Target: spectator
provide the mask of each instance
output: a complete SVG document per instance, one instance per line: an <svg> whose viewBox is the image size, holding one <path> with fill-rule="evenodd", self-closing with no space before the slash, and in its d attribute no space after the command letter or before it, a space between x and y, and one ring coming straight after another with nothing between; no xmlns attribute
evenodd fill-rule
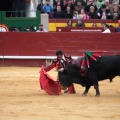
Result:
<svg viewBox="0 0 120 120"><path fill-rule="evenodd" d="M61 11L61 6L59 5L57 5L57 11L54 12L54 18L59 19L60 18L64 18L64 14L62 10Z"/></svg>
<svg viewBox="0 0 120 120"><path fill-rule="evenodd" d="M50 4L50 0L46 0L46 3L43 7L43 12L48 14L50 19L51 17L52 19L51 15L52 17L53 11L53 6L54 5Z"/></svg>
<svg viewBox="0 0 120 120"><path fill-rule="evenodd" d="M19 27L11 27L10 26L9 31L14 32L21 32L21 28Z"/></svg>
<svg viewBox="0 0 120 120"><path fill-rule="evenodd" d="M107 7L105 8L111 11L112 10L112 6L109 1L110 0L105 0L104 5Z"/></svg>
<svg viewBox="0 0 120 120"><path fill-rule="evenodd" d="M114 21L115 19L115 21L119 19L120 19L120 11L118 7L118 6L114 7L113 6L112 16Z"/></svg>
<svg viewBox="0 0 120 120"><path fill-rule="evenodd" d="M94 6L95 10L95 12L98 10L96 4L95 6L94 0L90 0L88 1L89 3L86 8L86 12L90 12L90 7L93 6Z"/></svg>
<svg viewBox="0 0 120 120"><path fill-rule="evenodd" d="M39 29L35 32L48 32L47 29L46 30L43 26L43 24L39 24L38 28L39 26Z"/></svg>
<svg viewBox="0 0 120 120"><path fill-rule="evenodd" d="M109 25L105 23L103 23L101 24L104 30L102 33L111 33L110 28L109 30Z"/></svg>
<svg viewBox="0 0 120 120"><path fill-rule="evenodd" d="M75 0L74 5L76 6L78 1L81 1L82 5L82 7L83 5L85 9L86 5L86 0Z"/></svg>
<svg viewBox="0 0 120 120"><path fill-rule="evenodd" d="M40 13L44 12L42 11L43 5L42 1L40 0L39 4L37 6L37 10L41 12Z"/></svg>
<svg viewBox="0 0 120 120"><path fill-rule="evenodd" d="M61 10L63 11L64 9L63 4L63 0L56 0L58 1L53 0L54 11L57 11L57 7L58 5L61 6Z"/></svg>
<svg viewBox="0 0 120 120"><path fill-rule="evenodd" d="M120 0L111 0L111 3L109 3L113 5L114 4L118 4L119 5L120 4Z"/></svg>
<svg viewBox="0 0 120 120"><path fill-rule="evenodd" d="M79 12L82 11L80 10L86 8L82 5L82 1L78 0L77 3L76 7L75 5L75 10Z"/></svg>
<svg viewBox="0 0 120 120"><path fill-rule="evenodd" d="M111 15L112 13L113 19L113 20L117 20L120 19L120 11L119 4L115 3L112 5Z"/></svg>
<svg viewBox="0 0 120 120"><path fill-rule="evenodd" d="M67 6L65 13L65 18L67 18L72 19L73 17L73 13L70 6Z"/></svg>
<svg viewBox="0 0 120 120"><path fill-rule="evenodd" d="M84 9L81 9L79 16L79 19L82 19L80 20L85 19L89 19L89 18L88 14L86 14Z"/></svg>
<svg viewBox="0 0 120 120"><path fill-rule="evenodd" d="M98 24L94 23L93 22L92 27L97 27L97 25Z"/></svg>
<svg viewBox="0 0 120 120"><path fill-rule="evenodd" d="M102 8L100 7L104 4L104 0L97 0L97 9Z"/></svg>
<svg viewBox="0 0 120 120"><path fill-rule="evenodd" d="M91 6L90 9L89 13L88 11L89 19L97 19L97 14L95 10L95 7L93 6Z"/></svg>
<svg viewBox="0 0 120 120"><path fill-rule="evenodd" d="M69 0L63 0L63 4L66 5L67 4ZM72 4L74 4L74 0L70 0Z"/></svg>
<svg viewBox="0 0 120 120"><path fill-rule="evenodd" d="M97 14L98 19L112 19L112 16L109 9L108 8L107 10L105 5L102 5L102 6L99 10Z"/></svg>
<svg viewBox="0 0 120 120"><path fill-rule="evenodd" d="M120 32L120 20L118 20L118 25L119 25L116 29L115 27L115 32Z"/></svg>
<svg viewBox="0 0 120 120"><path fill-rule="evenodd" d="M75 27L85 27L85 24L81 21L83 20L78 19L77 23L76 23Z"/></svg>
<svg viewBox="0 0 120 120"><path fill-rule="evenodd" d="M31 32L29 31L34 32L35 32L35 31L34 27L25 27L24 30L26 32Z"/></svg>
<svg viewBox="0 0 120 120"><path fill-rule="evenodd" d="M68 0L68 1L64 7L65 11L67 8L67 6L70 6L71 11L75 10L74 9L74 2L73 2L70 0Z"/></svg>
<svg viewBox="0 0 120 120"><path fill-rule="evenodd" d="M73 11L73 19L79 19L78 11Z"/></svg>
<svg viewBox="0 0 120 120"><path fill-rule="evenodd" d="M14 7L15 13L15 17L25 17L25 11L24 13L25 9L25 0L14 0Z"/></svg>
<svg viewBox="0 0 120 120"><path fill-rule="evenodd" d="M68 20L66 28L67 27L74 27L72 25L72 21L70 20Z"/></svg>

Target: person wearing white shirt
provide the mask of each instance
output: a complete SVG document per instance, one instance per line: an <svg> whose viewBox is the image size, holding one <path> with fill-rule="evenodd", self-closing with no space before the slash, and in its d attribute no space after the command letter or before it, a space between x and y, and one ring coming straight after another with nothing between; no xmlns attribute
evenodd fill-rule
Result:
<svg viewBox="0 0 120 120"><path fill-rule="evenodd" d="M39 29L35 32L48 32L47 29L46 30L43 26L43 24L39 24L38 28L39 26Z"/></svg>
<svg viewBox="0 0 120 120"><path fill-rule="evenodd" d="M102 23L102 26L104 30L102 33L111 33L110 28L109 30L109 25L105 23Z"/></svg>

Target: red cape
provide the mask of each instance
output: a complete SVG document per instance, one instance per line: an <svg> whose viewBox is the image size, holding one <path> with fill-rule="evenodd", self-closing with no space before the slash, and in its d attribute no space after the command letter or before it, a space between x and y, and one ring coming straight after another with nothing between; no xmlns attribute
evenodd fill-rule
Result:
<svg viewBox="0 0 120 120"><path fill-rule="evenodd" d="M61 93L61 86L59 82L56 82L45 72L44 67L43 65L40 71L40 76L39 80L41 89L44 90L45 90L45 92L51 95L60 95Z"/></svg>

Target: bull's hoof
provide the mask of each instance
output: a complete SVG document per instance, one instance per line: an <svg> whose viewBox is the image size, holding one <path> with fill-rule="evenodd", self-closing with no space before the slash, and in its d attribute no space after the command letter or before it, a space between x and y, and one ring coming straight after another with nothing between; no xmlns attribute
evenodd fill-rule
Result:
<svg viewBox="0 0 120 120"><path fill-rule="evenodd" d="M96 94L95 97L100 97L100 94Z"/></svg>
<svg viewBox="0 0 120 120"><path fill-rule="evenodd" d="M83 93L82 96L87 96L87 93Z"/></svg>

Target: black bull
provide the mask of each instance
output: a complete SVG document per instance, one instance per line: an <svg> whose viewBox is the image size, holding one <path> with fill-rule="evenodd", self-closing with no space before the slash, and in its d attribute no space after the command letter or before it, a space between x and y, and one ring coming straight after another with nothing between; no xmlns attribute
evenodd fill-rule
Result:
<svg viewBox="0 0 120 120"><path fill-rule="evenodd" d="M116 55L114 56L103 56L99 58L97 58L97 61L95 61L89 58L90 63L90 67L89 68L85 67L85 71L87 75L88 76L84 76L81 71L80 65L76 65L74 61L68 63L63 71L59 71L59 76L60 82L63 87L67 87L71 85L73 83L81 84L84 88L85 86L85 90L83 94L84 95L86 95L88 92L91 86L95 86L94 87L96 91L96 96L99 96L100 94L99 90L99 86L98 81L100 81L106 79L110 79L111 82L112 80L115 76L120 76L120 55Z"/></svg>

